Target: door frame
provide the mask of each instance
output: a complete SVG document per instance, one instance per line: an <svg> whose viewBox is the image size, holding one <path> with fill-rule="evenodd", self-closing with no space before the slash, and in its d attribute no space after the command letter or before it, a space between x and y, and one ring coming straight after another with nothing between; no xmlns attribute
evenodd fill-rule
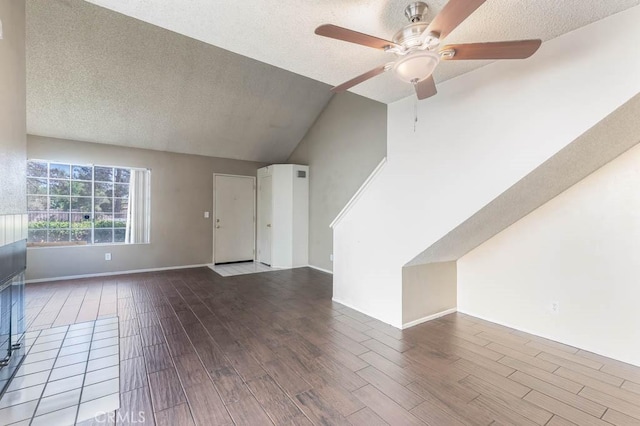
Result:
<svg viewBox="0 0 640 426"><path fill-rule="evenodd" d="M212 204L213 206L211 219L212 227L212 264L215 265L215 256L216 228L215 224L216 212L216 177L219 176L240 178L251 179L253 183L253 261L256 262L256 242L257 244L256 229L257 223L256 210L257 198L256 177L252 176L218 173L213 173L213 197Z"/></svg>

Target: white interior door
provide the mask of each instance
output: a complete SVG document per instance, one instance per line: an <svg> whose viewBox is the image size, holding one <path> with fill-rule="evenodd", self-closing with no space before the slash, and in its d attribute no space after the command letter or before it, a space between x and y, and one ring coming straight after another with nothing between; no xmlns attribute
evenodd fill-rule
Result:
<svg viewBox="0 0 640 426"><path fill-rule="evenodd" d="M264 264L271 265L272 235L272 176L264 176L260 178L259 190L260 192L259 225L260 229L259 236L260 239L258 245L258 260Z"/></svg>
<svg viewBox="0 0 640 426"><path fill-rule="evenodd" d="M254 260L255 237L255 194L254 177L215 175L215 182L214 245L214 259L216 264L221 263L248 261Z"/></svg>

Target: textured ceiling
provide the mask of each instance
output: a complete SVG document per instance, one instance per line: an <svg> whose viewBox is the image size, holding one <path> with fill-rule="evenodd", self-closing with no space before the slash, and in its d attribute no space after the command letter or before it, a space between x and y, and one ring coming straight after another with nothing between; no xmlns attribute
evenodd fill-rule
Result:
<svg viewBox="0 0 640 426"><path fill-rule="evenodd" d="M407 22L403 15L403 9L412 0L333 0L311 1L289 0L257 0L252 2L197 0L87 0L94 3L136 18L290 71L333 85L338 84L390 60L394 55L367 48L317 36L312 31L322 23L332 23L388 39ZM547 40L638 4L640 0L489 0L447 38L446 42L472 42L535 38ZM351 89L356 93L386 103L400 99L412 93L412 88L396 80L390 72ZM440 64L435 74L436 81L443 81L486 64L486 62L457 61ZM447 0L424 0L431 8L429 19L445 4Z"/></svg>
<svg viewBox="0 0 640 426"><path fill-rule="evenodd" d="M266 162L284 161L303 137L330 98L329 87L322 83L125 16L80 0L27 0L27 131L31 134L160 150ZM196 26L199 18L195 10L190 18Z"/></svg>

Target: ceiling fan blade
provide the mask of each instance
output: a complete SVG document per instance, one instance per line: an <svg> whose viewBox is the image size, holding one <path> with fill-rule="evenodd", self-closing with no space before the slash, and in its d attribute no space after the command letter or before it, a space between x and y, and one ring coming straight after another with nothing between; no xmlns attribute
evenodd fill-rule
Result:
<svg viewBox="0 0 640 426"><path fill-rule="evenodd" d="M440 50L441 52L454 51L454 55L450 57L445 53L442 57L443 60L470 60L515 59L524 59L529 57L535 53L541 45L542 41L538 39L534 40L529 40L482 43L460 44L446 45Z"/></svg>
<svg viewBox="0 0 640 426"><path fill-rule="evenodd" d="M331 91L335 93L341 93L346 91L350 88L367 80L385 72L387 69L387 63L371 70L348 81L338 86L332 88Z"/></svg>
<svg viewBox="0 0 640 426"><path fill-rule="evenodd" d="M439 34L439 38L442 40L487 0L450 0L428 26L425 33L430 33L431 32Z"/></svg>
<svg viewBox="0 0 640 426"><path fill-rule="evenodd" d="M420 81L415 84L415 88L418 99L421 100L428 98L437 94L437 89L433 77L429 75L429 77Z"/></svg>
<svg viewBox="0 0 640 426"><path fill-rule="evenodd" d="M315 31L315 34L327 37L358 44L365 46L383 50L390 47L400 47L396 43L376 37L337 26L329 24L319 26Z"/></svg>

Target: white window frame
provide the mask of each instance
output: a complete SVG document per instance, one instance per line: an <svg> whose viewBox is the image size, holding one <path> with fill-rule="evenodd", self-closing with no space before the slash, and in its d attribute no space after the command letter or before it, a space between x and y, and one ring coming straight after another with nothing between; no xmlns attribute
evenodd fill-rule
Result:
<svg viewBox="0 0 640 426"><path fill-rule="evenodd" d="M95 233L96 229L95 225L96 219L95 203L97 198L95 194L95 183L112 183L115 189L116 184L123 185L122 183L101 181L95 179L95 168L99 167L117 169L126 169L132 171L146 171L149 175L149 186L151 169L145 168L125 166L108 165L65 161L49 160L30 158L27 162L47 163L47 177L31 176L27 174L27 179L46 179L47 183L47 190L46 194L32 194L27 190L27 196L47 196L47 205L46 214L49 218L50 212L50 196L58 196L50 192L51 181L68 181L70 185L75 181L90 183L91 187L91 196L75 196L75 198L91 199L91 209L88 213L91 217L89 220L91 224L90 228L86 228L91 232L91 241L86 244L72 244L71 235L72 237L71 218L72 213L70 205L69 213L69 225L70 237L69 244L56 245L53 241L51 245L45 244L32 246L28 243L28 249L49 248L76 247L95 247L115 245L123 245L150 244L150 235L149 241L137 243L119 242L115 242L115 230L124 228L115 228L115 212L110 213L114 222L111 228L96 228L99 229L110 229L112 234L111 242L100 243L95 241ZM91 180L83 180L73 179L71 174L67 179L50 178L51 164L57 164L69 166L70 173L73 174L73 167L91 167ZM150 207L150 188L147 188L146 201ZM113 196L103 198L111 198L115 204L115 199L123 199L123 197L117 197ZM150 212L147 219L147 226L150 232ZM47 224L47 240L51 229ZM131 199L127 197L128 209L130 208ZM74 198L70 190L69 199ZM130 190L130 182L126 184ZM29 227L30 220L26 229L31 230ZM27 214L32 212L27 209Z"/></svg>

